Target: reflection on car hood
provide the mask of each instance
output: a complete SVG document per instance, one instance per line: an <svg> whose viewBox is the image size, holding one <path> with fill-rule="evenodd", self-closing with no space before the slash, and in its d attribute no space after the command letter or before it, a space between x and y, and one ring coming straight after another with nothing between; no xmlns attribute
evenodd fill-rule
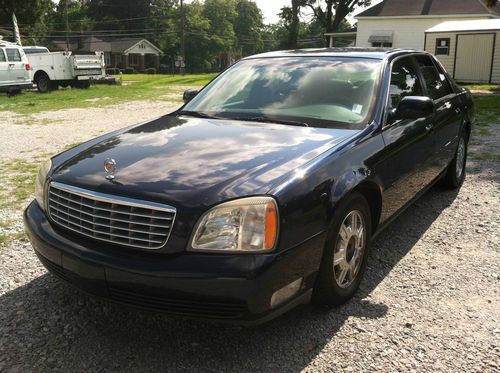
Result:
<svg viewBox="0 0 500 373"><path fill-rule="evenodd" d="M56 168L53 180L101 192L167 203L177 206L191 207L208 206L223 200L245 195L264 194L284 179L287 174L358 131L292 126L275 124L185 117L166 116L106 139L86 149ZM111 182L105 179L104 163L109 157L116 161L115 179Z"/></svg>

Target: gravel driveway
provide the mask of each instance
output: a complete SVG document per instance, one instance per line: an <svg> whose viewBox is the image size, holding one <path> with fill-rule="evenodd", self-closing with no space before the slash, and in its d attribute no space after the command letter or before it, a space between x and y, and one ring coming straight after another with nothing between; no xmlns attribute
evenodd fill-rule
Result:
<svg viewBox="0 0 500 373"><path fill-rule="evenodd" d="M266 325L250 328L231 327L178 319L162 315L145 313L95 300L60 282L39 264L28 242L15 241L0 249L0 372L27 371L126 371L130 372L161 371L269 371L273 372L318 371L443 371L500 372L500 303L499 298L500 262L500 164L492 161L469 160L467 180L459 192L434 188L396 220L373 244L366 276L356 297L346 305L335 309L302 306ZM147 119L169 111L165 104L136 103L109 108L43 114L51 118L71 118L63 123L1 125L0 155L2 159L30 158L41 152L61 150L65 145L138 120ZM489 151L500 152L500 126L491 126L496 140L487 142ZM16 139L30 131L36 133L30 141ZM49 141L49 133L59 134L54 142ZM15 224L19 224L21 211L17 211Z"/></svg>

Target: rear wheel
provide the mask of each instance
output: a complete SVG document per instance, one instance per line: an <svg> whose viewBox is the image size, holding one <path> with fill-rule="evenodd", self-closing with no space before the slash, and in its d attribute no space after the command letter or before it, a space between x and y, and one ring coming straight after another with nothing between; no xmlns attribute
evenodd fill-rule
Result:
<svg viewBox="0 0 500 373"><path fill-rule="evenodd" d="M449 165L444 179L444 185L449 188L454 189L460 187L465 179L467 154L468 138L467 134L463 131L460 137L455 156Z"/></svg>
<svg viewBox="0 0 500 373"><path fill-rule="evenodd" d="M39 92L42 93L46 93L50 91L52 87L51 81L50 80L48 76L44 73L39 75L36 79L35 83Z"/></svg>
<svg viewBox="0 0 500 373"><path fill-rule="evenodd" d="M328 235L318 276L313 295L313 302L332 305L340 305L350 299L359 287L366 265L366 260L371 234L371 222L370 209L366 200L361 194L353 193L340 203L331 229Z"/></svg>
<svg viewBox="0 0 500 373"><path fill-rule="evenodd" d="M71 85L72 87L82 89L88 89L90 86L90 81L86 80L80 80L82 81L75 80Z"/></svg>

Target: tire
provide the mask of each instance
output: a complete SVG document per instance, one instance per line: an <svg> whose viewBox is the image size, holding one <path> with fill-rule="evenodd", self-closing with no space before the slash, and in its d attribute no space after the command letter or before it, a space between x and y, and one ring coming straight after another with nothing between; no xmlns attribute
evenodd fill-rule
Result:
<svg viewBox="0 0 500 373"><path fill-rule="evenodd" d="M371 236L371 219L370 208L365 198L360 193L352 193L343 200L336 209L332 225L328 233L319 272L313 292L313 302L317 304L325 304L333 306L340 305L351 299L360 285L366 266L366 262ZM363 228L363 233L354 236L348 228L353 226L354 222L353 218L361 223ZM358 259L354 259L357 254ZM358 222L358 231L360 226Z"/></svg>
<svg viewBox="0 0 500 373"><path fill-rule="evenodd" d="M447 169L443 182L444 186L450 189L455 189L460 187L463 183L465 179L466 173L467 150L468 146L468 137L464 130L462 131L454 158L450 163Z"/></svg>
<svg viewBox="0 0 500 373"><path fill-rule="evenodd" d="M90 86L90 81L86 80L82 80L84 81L75 81L73 85L72 86L76 88L83 89L88 89Z"/></svg>
<svg viewBox="0 0 500 373"><path fill-rule="evenodd" d="M52 85L50 80L48 76L44 73L38 76L35 82L37 88L40 93L45 93L49 92L52 88Z"/></svg>

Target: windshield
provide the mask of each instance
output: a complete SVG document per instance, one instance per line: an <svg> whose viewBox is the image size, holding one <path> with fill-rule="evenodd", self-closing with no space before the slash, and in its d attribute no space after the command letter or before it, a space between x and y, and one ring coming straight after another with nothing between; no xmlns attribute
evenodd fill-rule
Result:
<svg viewBox="0 0 500 373"><path fill-rule="evenodd" d="M212 82L185 106L182 110L203 113L212 116L242 119L269 118L300 121L309 125L316 126L348 128L361 128L365 126L370 117L380 70L380 61L376 60L348 58L306 57L288 58L273 58L253 59L240 61Z"/></svg>

